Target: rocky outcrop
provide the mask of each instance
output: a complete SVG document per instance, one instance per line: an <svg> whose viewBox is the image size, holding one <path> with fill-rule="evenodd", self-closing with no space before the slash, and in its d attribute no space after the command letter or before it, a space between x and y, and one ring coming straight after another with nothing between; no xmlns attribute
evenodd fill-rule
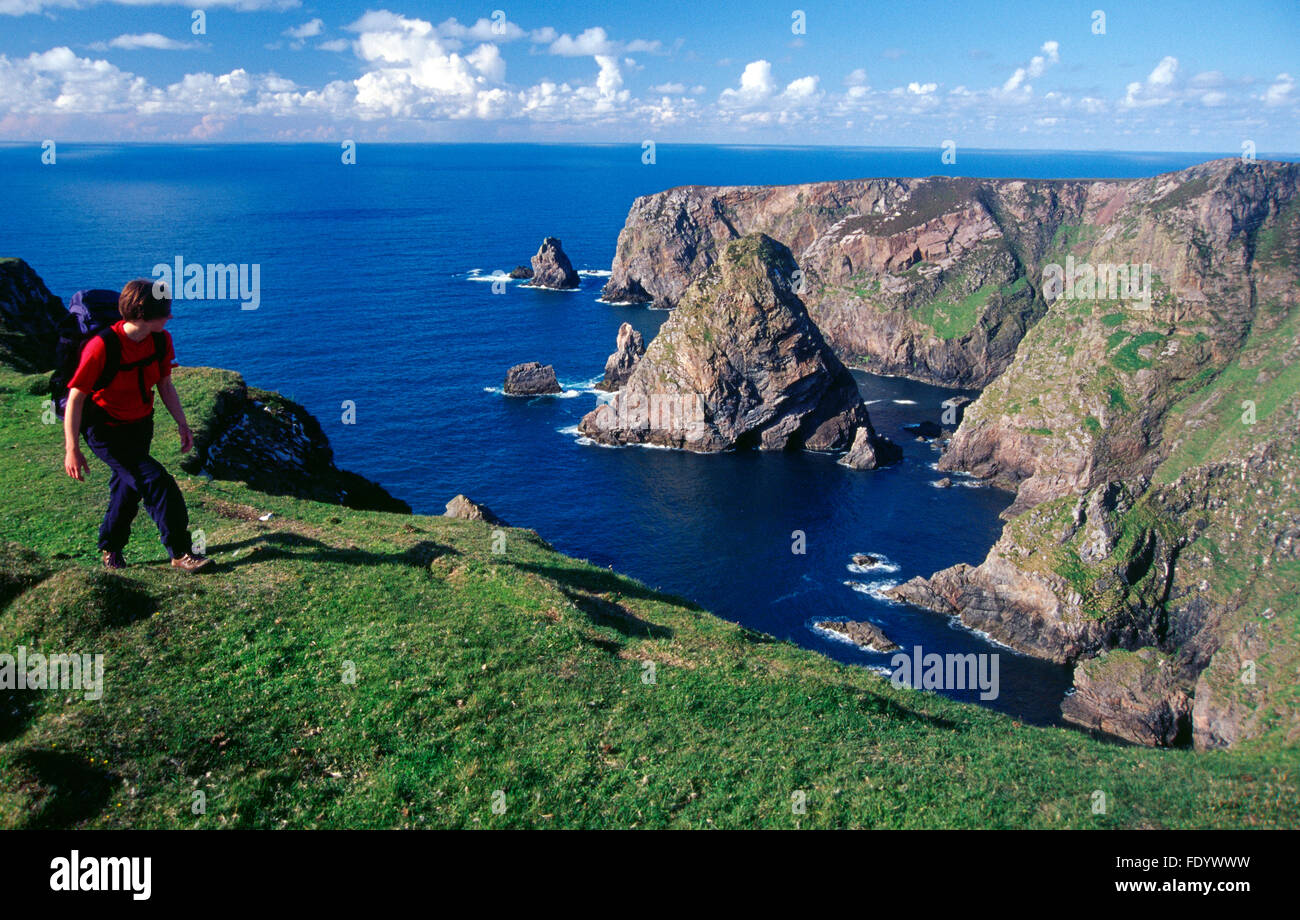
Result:
<svg viewBox="0 0 1300 920"><path fill-rule="evenodd" d="M552 365L543 365L538 362L530 362L514 366L508 370L503 388L506 395L519 396L552 395L562 392Z"/></svg>
<svg viewBox="0 0 1300 920"><path fill-rule="evenodd" d="M213 394L213 404L199 407L194 413L196 424L194 451L182 458L180 467L190 474L204 474L217 479L243 481L260 491L343 505L352 508L410 513L410 507L367 478L335 467L332 449L318 421L302 406L273 392L247 387L242 377L232 372L206 368L180 368L175 373L178 388L184 388L187 375L212 377L202 389Z"/></svg>
<svg viewBox="0 0 1300 920"><path fill-rule="evenodd" d="M534 277L533 270L527 266L520 265L512 269L508 276L511 279L530 279Z"/></svg>
<svg viewBox="0 0 1300 920"><path fill-rule="evenodd" d="M580 279L563 250L559 238L547 237L543 241L537 253L531 258L532 274L531 286L560 290L576 289L579 285Z"/></svg>
<svg viewBox="0 0 1300 920"><path fill-rule="evenodd" d="M582 419L580 432L602 444L646 443L705 452L735 448L841 450L849 447L860 427L874 438L867 412L851 374L827 346L794 290L797 267L788 248L761 233L729 243L716 263L684 292L675 313L665 322L621 390Z"/></svg>
<svg viewBox="0 0 1300 920"><path fill-rule="evenodd" d="M608 391L616 391L626 383L637 363L646 351L642 335L628 323L624 322L618 331L615 352L607 358L603 380L596 388Z"/></svg>
<svg viewBox="0 0 1300 920"><path fill-rule="evenodd" d="M888 439L872 434L870 426L864 425L858 429L850 449L838 462L855 470L868 470L898 462L902 459L902 450Z"/></svg>
<svg viewBox="0 0 1300 920"><path fill-rule="evenodd" d="M50 372L54 366L58 322L67 314L61 299L52 294L38 275L24 260L16 258L0 258L0 361L24 373Z"/></svg>
<svg viewBox="0 0 1300 920"><path fill-rule="evenodd" d="M1153 648L1145 648L1137 652L1109 651L1080 665L1075 672L1075 692L1063 701L1062 712L1067 720L1087 728L1148 745L1165 747L1186 745L1191 737L1191 700L1179 677L1176 664Z"/></svg>
<svg viewBox="0 0 1300 920"><path fill-rule="evenodd" d="M447 503L444 516L458 519L484 521L485 523L507 526L504 521L492 512L487 506L473 501L461 493Z"/></svg>
<svg viewBox="0 0 1300 920"><path fill-rule="evenodd" d="M1217 747L1269 733L1288 744L1300 740L1300 718L1285 697L1300 661L1294 586L1300 579L1300 496L1297 421L1300 409L1300 166L1220 160L1174 174L1128 183L1066 235L1053 257L1060 265L1150 265L1150 299L1051 290L1049 312L1027 333L1009 369L970 406L939 467L993 477L1019 490L1002 537L979 566L960 565L899 587L896 597L953 614L1019 649L1058 661L1076 662L1076 691L1063 708L1068 719L1142 743Z"/></svg>
<svg viewBox="0 0 1300 920"><path fill-rule="evenodd" d="M890 652L900 648L878 626L867 621L825 621L814 624L815 628L835 633L840 635L862 648L878 652Z"/></svg>

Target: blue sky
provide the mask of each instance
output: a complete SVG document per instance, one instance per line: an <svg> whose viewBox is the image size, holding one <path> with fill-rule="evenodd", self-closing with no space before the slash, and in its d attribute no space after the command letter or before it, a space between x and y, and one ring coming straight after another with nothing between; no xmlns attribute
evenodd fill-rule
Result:
<svg viewBox="0 0 1300 920"><path fill-rule="evenodd" d="M659 0L649 3L356 3L301 0L207 0L202 34L194 34L193 4L135 0L0 0L0 140L394 140L824 144L1022 148L1214 151L1237 154L1248 140L1261 152L1300 152L1300 5L1294 0L1236 3L1118 3L756 2Z"/></svg>

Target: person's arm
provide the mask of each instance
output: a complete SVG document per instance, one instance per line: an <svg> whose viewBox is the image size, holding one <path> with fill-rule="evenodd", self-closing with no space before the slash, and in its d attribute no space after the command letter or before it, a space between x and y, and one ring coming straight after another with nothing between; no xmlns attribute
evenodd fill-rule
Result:
<svg viewBox="0 0 1300 920"><path fill-rule="evenodd" d="M88 468L86 460L80 448L80 432L84 403L88 395L85 391L75 388L70 388L65 410L64 430L65 438L65 472L75 480L82 481Z"/></svg>
<svg viewBox="0 0 1300 920"><path fill-rule="evenodd" d="M157 389L160 397L177 424L181 442L182 453L187 453L193 448L193 435L187 423L186 417L177 392L169 374L158 382Z"/></svg>

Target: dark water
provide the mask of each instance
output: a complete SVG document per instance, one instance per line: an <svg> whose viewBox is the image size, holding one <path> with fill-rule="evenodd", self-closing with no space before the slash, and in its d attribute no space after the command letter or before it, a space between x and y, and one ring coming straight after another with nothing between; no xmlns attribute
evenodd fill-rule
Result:
<svg viewBox="0 0 1300 920"><path fill-rule="evenodd" d="M21 255L64 300L82 287L117 287L165 262L260 264L261 306L246 312L234 301L178 302L171 327L181 363L237 368L252 385L278 390L302 402L323 422L341 465L376 479L422 512L440 513L447 499L462 491L517 524L534 528L559 548L688 598L725 617L853 663L887 665L890 658L821 637L808 627L813 618L873 618L905 649L920 644L926 652L1000 652L1000 697L991 705L1033 721L1053 721L1069 679L1066 670L1002 650L943 618L879 600L870 591L959 562L978 563L996 538L1009 494L986 488L934 489L933 449L909 439L901 425L937 415L949 391L899 379L859 377L877 428L904 445L906 460L899 468L856 474L819 455L692 455L652 449L581 446L569 430L596 401L586 385L599 376L623 320L651 338L665 314L595 302L605 278L588 274L579 293L550 293L511 286L501 295L471 276L528 262L544 235L559 236L577 269L605 273L632 198L680 184L760 184L942 172L935 151L659 146L656 166L642 165L638 146L429 145L361 146L357 166L343 166L331 145L202 147L61 145L56 166L40 166L38 147L0 146L0 255ZM1030 154L963 151L961 175L1040 177L1145 175L1191 165L1211 154ZM531 359L554 364L571 397L516 401L492 392L510 365ZM885 555L898 571L861 575L846 568L855 551ZM342 424L343 401L356 403L356 425ZM793 531L805 533L806 553L792 553Z"/></svg>

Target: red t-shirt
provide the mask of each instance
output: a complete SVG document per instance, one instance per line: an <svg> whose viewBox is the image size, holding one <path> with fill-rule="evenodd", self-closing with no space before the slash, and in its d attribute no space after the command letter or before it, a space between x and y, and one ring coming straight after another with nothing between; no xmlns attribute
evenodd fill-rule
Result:
<svg viewBox="0 0 1300 920"><path fill-rule="evenodd" d="M144 368L144 384L148 399L147 403L141 399L138 375L135 370L120 372L102 390L90 392L105 367L106 353L103 341L95 336L83 349L80 365L67 386L91 393L91 399L116 419L123 421L136 421L149 416L152 411L155 385L163 378L170 377L175 357L171 334L164 331L167 355L161 366L157 361L150 361ZM123 331L125 319L112 325L121 345L121 365L147 358L155 353L152 334L138 342L131 340Z"/></svg>

